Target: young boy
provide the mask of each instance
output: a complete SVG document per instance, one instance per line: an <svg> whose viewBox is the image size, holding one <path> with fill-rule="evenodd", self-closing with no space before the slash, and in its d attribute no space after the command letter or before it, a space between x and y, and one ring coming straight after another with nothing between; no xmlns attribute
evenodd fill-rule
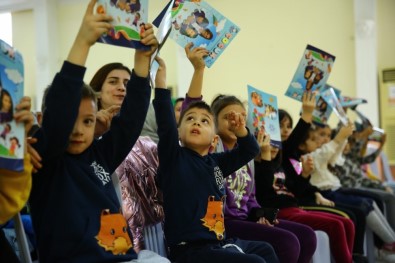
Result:
<svg viewBox="0 0 395 263"><path fill-rule="evenodd" d="M142 262L140 253L138 261L133 260L138 257L132 248L130 231L124 218L120 212L121 208L110 176L131 150L140 133L149 104L150 90L148 75L150 56L157 46L151 25L146 25L141 42L152 48L148 51L136 50L134 68L119 115L113 118L110 130L99 140L94 140L94 135L97 107L95 95L92 89L83 83L84 67L90 48L102 34L110 30L111 17L104 14L92 14L96 0L91 0L86 11L81 27L67 59L61 70L55 77L46 97L42 126L36 133L37 142L33 145L42 158L42 167L34 176L30 204L34 228L37 238L39 259L40 263L53 262L132 262ZM145 262L169 262L166 258L145 260Z"/></svg>
<svg viewBox="0 0 395 263"><path fill-rule="evenodd" d="M227 116L232 126L228 127L238 136L238 146L227 152L213 154L209 152L219 138L215 133L214 119L209 106L204 101L193 103L180 115L178 132L169 91L165 89L166 83L156 84L154 106L157 118L159 141L158 145L159 165L158 173L159 185L163 191L165 218L164 228L166 239L170 249L170 259L180 263L185 262L191 263L198 262L279 262L272 247L264 242L245 241L237 239L227 240L225 235L224 220L223 216L225 195L224 180L223 176L229 175L255 157L259 151L259 146L254 138L245 127L245 117L230 111ZM161 68L165 67L162 60L158 59ZM182 146L178 143L180 139Z"/></svg>

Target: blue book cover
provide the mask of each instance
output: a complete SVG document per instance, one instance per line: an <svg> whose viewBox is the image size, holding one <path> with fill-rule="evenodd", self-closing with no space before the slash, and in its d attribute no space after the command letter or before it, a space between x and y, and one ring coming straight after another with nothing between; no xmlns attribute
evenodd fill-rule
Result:
<svg viewBox="0 0 395 263"><path fill-rule="evenodd" d="M148 0L98 0L96 6L96 13L107 14L113 16L112 26L113 24L113 29L109 32L101 36L98 40L98 42L137 49L146 49L150 48L140 43L141 38L140 35L144 29L144 25L148 22Z"/></svg>
<svg viewBox="0 0 395 263"><path fill-rule="evenodd" d="M325 100L321 95L319 95L316 104L316 106L313 112L313 120L314 124L318 125L318 126L327 124L327 120L328 121L330 116L333 111L332 107ZM333 88L334 91L337 97L339 98L341 91L328 84L327 83L323 89L321 89L320 93L324 92L328 89Z"/></svg>
<svg viewBox="0 0 395 263"><path fill-rule="evenodd" d="M333 88L331 87L321 92L320 96L325 100L325 101L332 109L334 113L338 116L339 120L344 124L342 125L347 125L349 120L347 115L344 110Z"/></svg>
<svg viewBox="0 0 395 263"><path fill-rule="evenodd" d="M307 45L296 71L290 84L286 91L285 95L302 102L302 96L305 91L318 91L322 88L324 88L332 69L336 57L328 53L310 45Z"/></svg>
<svg viewBox="0 0 395 263"><path fill-rule="evenodd" d="M197 0L191 1L186 0L182 1L175 1L172 10L172 29L169 37L184 48L186 44L192 42L195 47L204 47L209 51L209 55L205 59L205 63L207 67L211 67L213 64L229 45L240 31L240 28L210 5L204 1Z"/></svg>
<svg viewBox="0 0 395 263"><path fill-rule="evenodd" d="M362 98L354 98L347 96L340 96L340 102L343 107L356 107L357 105L367 103L367 100Z"/></svg>
<svg viewBox="0 0 395 263"><path fill-rule="evenodd" d="M25 132L23 124L16 124L14 119L15 107L20 101L23 96L24 90L24 74L23 59L20 53L18 52L5 42L0 39L0 167L3 168L16 171L22 171L23 169L24 148L25 140Z"/></svg>
<svg viewBox="0 0 395 263"><path fill-rule="evenodd" d="M257 137L259 131L262 130L269 134L271 139L271 145L281 149L281 136L279 122L278 108L277 97L271 94L264 92L253 87L249 85L247 86L248 94L248 105L247 126L252 133Z"/></svg>

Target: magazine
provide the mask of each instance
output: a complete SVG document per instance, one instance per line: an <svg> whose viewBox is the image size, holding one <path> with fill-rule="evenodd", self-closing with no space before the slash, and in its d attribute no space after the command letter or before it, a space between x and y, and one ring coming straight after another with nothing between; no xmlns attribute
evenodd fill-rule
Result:
<svg viewBox="0 0 395 263"><path fill-rule="evenodd" d="M312 114L313 122L315 124L319 126L322 126L326 124L329 119L330 116L333 111L332 107L329 105L321 95L319 95L316 104L316 106ZM321 93L326 91L328 89L332 88L334 91L337 97L339 97L341 92L340 90L335 88L330 85L326 84L324 88L322 90L321 88Z"/></svg>
<svg viewBox="0 0 395 263"><path fill-rule="evenodd" d="M13 118L15 111L15 107L20 101L23 96L24 88L24 75L23 60L21 54L15 50L4 41L0 40L0 120L0 167L3 168L16 171L23 171L23 166L25 135L24 125L21 123L17 125Z"/></svg>
<svg viewBox="0 0 395 263"><path fill-rule="evenodd" d="M340 102L343 107L348 107L353 108L360 104L367 103L367 100L362 98L354 98L347 96L340 96Z"/></svg>
<svg viewBox="0 0 395 263"><path fill-rule="evenodd" d="M334 113L338 116L339 120L344 124L342 125L347 125L349 121L348 117L339 101L339 100L333 88L331 87L327 89L320 93L320 95L325 101L328 105L328 106L332 108Z"/></svg>
<svg viewBox="0 0 395 263"><path fill-rule="evenodd" d="M285 95L302 102L302 96L305 91L315 91L319 92L321 88L324 88L332 69L335 60L334 56L310 45L307 45L297 69L291 82L290 85L286 91Z"/></svg>
<svg viewBox="0 0 395 263"><path fill-rule="evenodd" d="M108 33L101 36L97 41L102 43L120 46L138 49L148 49L150 48L140 43L141 38L140 35L144 29L144 25L148 22L148 0L98 0L96 6L96 12L98 13L111 15L113 19L112 23L113 27Z"/></svg>
<svg viewBox="0 0 395 263"><path fill-rule="evenodd" d="M253 87L249 85L247 86L248 94L248 105L247 126L252 133L257 137L258 133L262 130L270 135L271 140L270 144L273 146L281 149L281 135L280 131L278 110L277 97L273 95L264 92Z"/></svg>
<svg viewBox="0 0 395 263"><path fill-rule="evenodd" d="M192 42L194 47L204 47L209 51L209 55L205 59L205 63L207 67L211 67L213 64L224 51L239 32L240 28L207 3L203 1L196 0L192 1L185 0L183 1L175 1L172 8L172 27L170 35L171 39L175 40L178 44L184 48L188 43Z"/></svg>

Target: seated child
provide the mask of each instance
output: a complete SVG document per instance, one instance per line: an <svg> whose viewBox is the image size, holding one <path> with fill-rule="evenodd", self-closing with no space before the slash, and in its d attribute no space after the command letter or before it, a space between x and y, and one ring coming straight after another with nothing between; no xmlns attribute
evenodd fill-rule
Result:
<svg viewBox="0 0 395 263"><path fill-rule="evenodd" d="M150 51L136 50L134 69L127 87L127 92L118 115L113 118L110 129L98 140L94 140L94 135L97 107L95 93L91 88L83 83L85 64L90 48L102 34L111 29L111 17L104 14L92 14L96 0L91 0L88 7L78 34L69 54L60 71L55 77L45 99L45 107L42 125L35 134L37 142L33 145L42 158L42 167L33 178L33 186L30 201L33 223L37 238L39 259L40 263L53 262L168 262L168 260L146 251L140 252L138 256L132 247L130 231L124 218L120 212L121 208L110 176L131 150L140 133L148 107L150 95L149 76L149 58L158 45L153 33L152 25L147 25L140 42L151 47ZM145 259L148 253L155 258Z"/></svg>
<svg viewBox="0 0 395 263"><path fill-rule="evenodd" d="M159 186L163 192L165 216L164 231L170 250L170 259L180 263L185 262L279 262L272 247L267 243L259 241L246 241L238 239L226 239L224 223L224 206L225 196L224 177L234 172L244 165L258 154L259 147L254 138L245 127L245 121L243 116L232 111L228 112L229 127L237 137L238 146L231 150L220 153L209 153L210 148L216 143L217 137L215 130L214 118L210 108L205 102L196 102L189 105L181 114L178 131L170 96L170 91L165 89L166 83L162 83L162 88L155 88L155 98L153 102L157 119L159 140L158 147L159 163L158 176ZM163 61L158 59L160 67L164 67Z"/></svg>

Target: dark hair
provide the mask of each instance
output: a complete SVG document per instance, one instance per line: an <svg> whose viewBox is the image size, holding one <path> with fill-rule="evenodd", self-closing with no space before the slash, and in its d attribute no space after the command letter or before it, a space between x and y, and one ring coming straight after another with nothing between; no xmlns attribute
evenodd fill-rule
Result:
<svg viewBox="0 0 395 263"><path fill-rule="evenodd" d="M200 36L208 40L211 40L213 38L213 34L211 30L207 28L204 28L203 31L207 33L208 33L208 37L205 37L200 31L199 34Z"/></svg>
<svg viewBox="0 0 395 263"><path fill-rule="evenodd" d="M307 130L308 131L304 133L300 141L300 144L297 146L304 145L305 145L306 141L310 138L311 134L316 131L313 127L311 127ZM302 152L304 153L302 154L308 153L298 149Z"/></svg>
<svg viewBox="0 0 395 263"><path fill-rule="evenodd" d="M16 137L14 136L10 138L9 141L15 140L18 146L18 147L22 147L21 146L19 142L19 139Z"/></svg>
<svg viewBox="0 0 395 263"><path fill-rule="evenodd" d="M210 106L204 101L195 101L191 103L186 107L186 109L181 112L179 120L179 124L177 125L180 125L186 113L192 109L196 108L201 109L203 109L207 111L210 115L214 115L212 111Z"/></svg>
<svg viewBox="0 0 395 263"><path fill-rule="evenodd" d="M90 99L95 102L95 103L97 107L97 97L95 92L90 86L85 83L83 83L81 90L81 99ZM41 108L42 115L43 117L45 112L46 106L46 98L52 86L47 86L47 87L44 91Z"/></svg>
<svg viewBox="0 0 395 263"><path fill-rule="evenodd" d="M213 112L216 125L218 125L218 116L221 111L226 107L230 105L239 105L245 109L245 107L241 100L236 97L232 95L226 95L220 94L216 97L215 97L211 104L211 107Z"/></svg>
<svg viewBox="0 0 395 263"><path fill-rule="evenodd" d="M89 84L95 92L101 92L102 88L103 85L109 73L114 70L123 70L127 71L130 75L132 74L129 68L125 66L121 63L108 63L100 68L95 74L91 80ZM102 107L100 101L100 100L97 103L97 104L99 111Z"/></svg>
<svg viewBox="0 0 395 263"><path fill-rule="evenodd" d="M279 109L279 120L280 124L283 120L283 119L288 118L290 122L291 127L293 127L293 120L291 116L287 111L283 109Z"/></svg>
<svg viewBox="0 0 395 263"><path fill-rule="evenodd" d="M174 107L178 102L182 102L186 99L183 97L178 97L174 102Z"/></svg>

